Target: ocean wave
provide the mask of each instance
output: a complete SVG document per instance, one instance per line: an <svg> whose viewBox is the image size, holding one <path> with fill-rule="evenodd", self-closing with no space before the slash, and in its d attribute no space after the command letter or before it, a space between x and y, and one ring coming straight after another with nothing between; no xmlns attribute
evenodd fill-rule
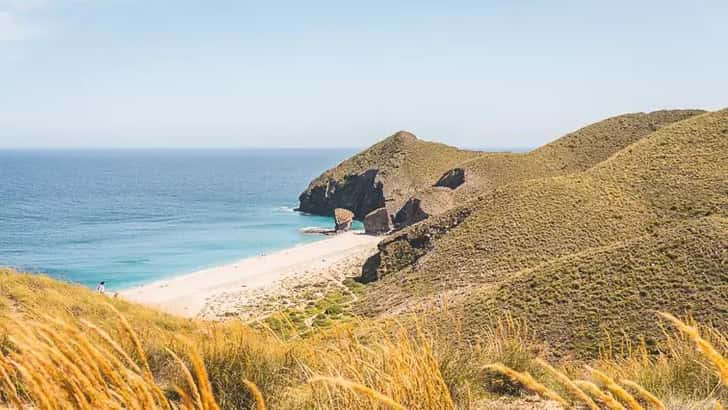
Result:
<svg viewBox="0 0 728 410"><path fill-rule="evenodd" d="M294 207L282 206L277 209L277 210L283 212L291 213L296 212L296 209Z"/></svg>
<svg viewBox="0 0 728 410"><path fill-rule="evenodd" d="M121 259L113 261L113 263L117 264L128 265L133 265L145 263L152 261L148 258L131 258L129 259Z"/></svg>

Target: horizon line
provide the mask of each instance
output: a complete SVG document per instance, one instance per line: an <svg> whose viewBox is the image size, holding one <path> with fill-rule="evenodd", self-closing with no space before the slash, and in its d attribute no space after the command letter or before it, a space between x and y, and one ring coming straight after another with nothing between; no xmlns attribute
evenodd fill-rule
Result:
<svg viewBox="0 0 728 410"><path fill-rule="evenodd" d="M235 150L332 150L364 150L370 147L356 147L352 146L328 147L317 146L311 147L287 146L273 147L251 146L183 146L179 147L171 146L131 146L127 147L123 146L96 147L90 146L57 147L53 146L43 147L6 147L0 146L0 151L152 151L156 150L181 151L203 150L212 151ZM485 147L455 147L464 150L486 151L491 150L516 150L518 151L535 149L531 146L487 146Z"/></svg>

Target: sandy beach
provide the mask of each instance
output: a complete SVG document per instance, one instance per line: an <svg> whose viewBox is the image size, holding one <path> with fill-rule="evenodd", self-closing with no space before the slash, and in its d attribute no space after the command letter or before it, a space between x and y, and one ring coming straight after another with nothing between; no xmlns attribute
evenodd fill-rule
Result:
<svg viewBox="0 0 728 410"><path fill-rule="evenodd" d="M376 245L381 238L357 232L348 232L315 242L301 245L268 254L247 258L236 262L158 281L119 292L120 296L129 300L155 307L170 313L187 317L219 318L233 316L252 318L269 310L277 309L295 303L297 294L304 291L309 294L316 289L323 292L331 286L339 286L345 277L356 275L363 261L376 250Z"/></svg>

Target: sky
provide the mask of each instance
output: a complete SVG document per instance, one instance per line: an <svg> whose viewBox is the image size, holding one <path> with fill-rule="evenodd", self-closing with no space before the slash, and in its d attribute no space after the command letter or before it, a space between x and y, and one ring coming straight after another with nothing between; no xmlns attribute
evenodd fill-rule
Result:
<svg viewBox="0 0 728 410"><path fill-rule="evenodd" d="M720 109L728 105L728 1L447 1L347 1L37 0L0 0L0 148L280 147L363 147L404 128L423 138L469 148L534 147L590 123L618 114L670 108Z"/></svg>

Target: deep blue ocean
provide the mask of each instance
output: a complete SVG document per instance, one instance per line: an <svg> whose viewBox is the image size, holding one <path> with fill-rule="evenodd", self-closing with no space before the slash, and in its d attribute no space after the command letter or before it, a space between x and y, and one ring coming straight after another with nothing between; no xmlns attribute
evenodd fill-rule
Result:
<svg viewBox="0 0 728 410"><path fill-rule="evenodd" d="M333 226L331 218L302 215L292 210L298 205L297 197L310 180L352 154L353 150L158 150L0 151L0 266L9 266L28 271L46 273L52 276L90 286L104 279L109 290L120 289L176 274L185 273L323 238L301 234L299 228L311 226Z"/></svg>

